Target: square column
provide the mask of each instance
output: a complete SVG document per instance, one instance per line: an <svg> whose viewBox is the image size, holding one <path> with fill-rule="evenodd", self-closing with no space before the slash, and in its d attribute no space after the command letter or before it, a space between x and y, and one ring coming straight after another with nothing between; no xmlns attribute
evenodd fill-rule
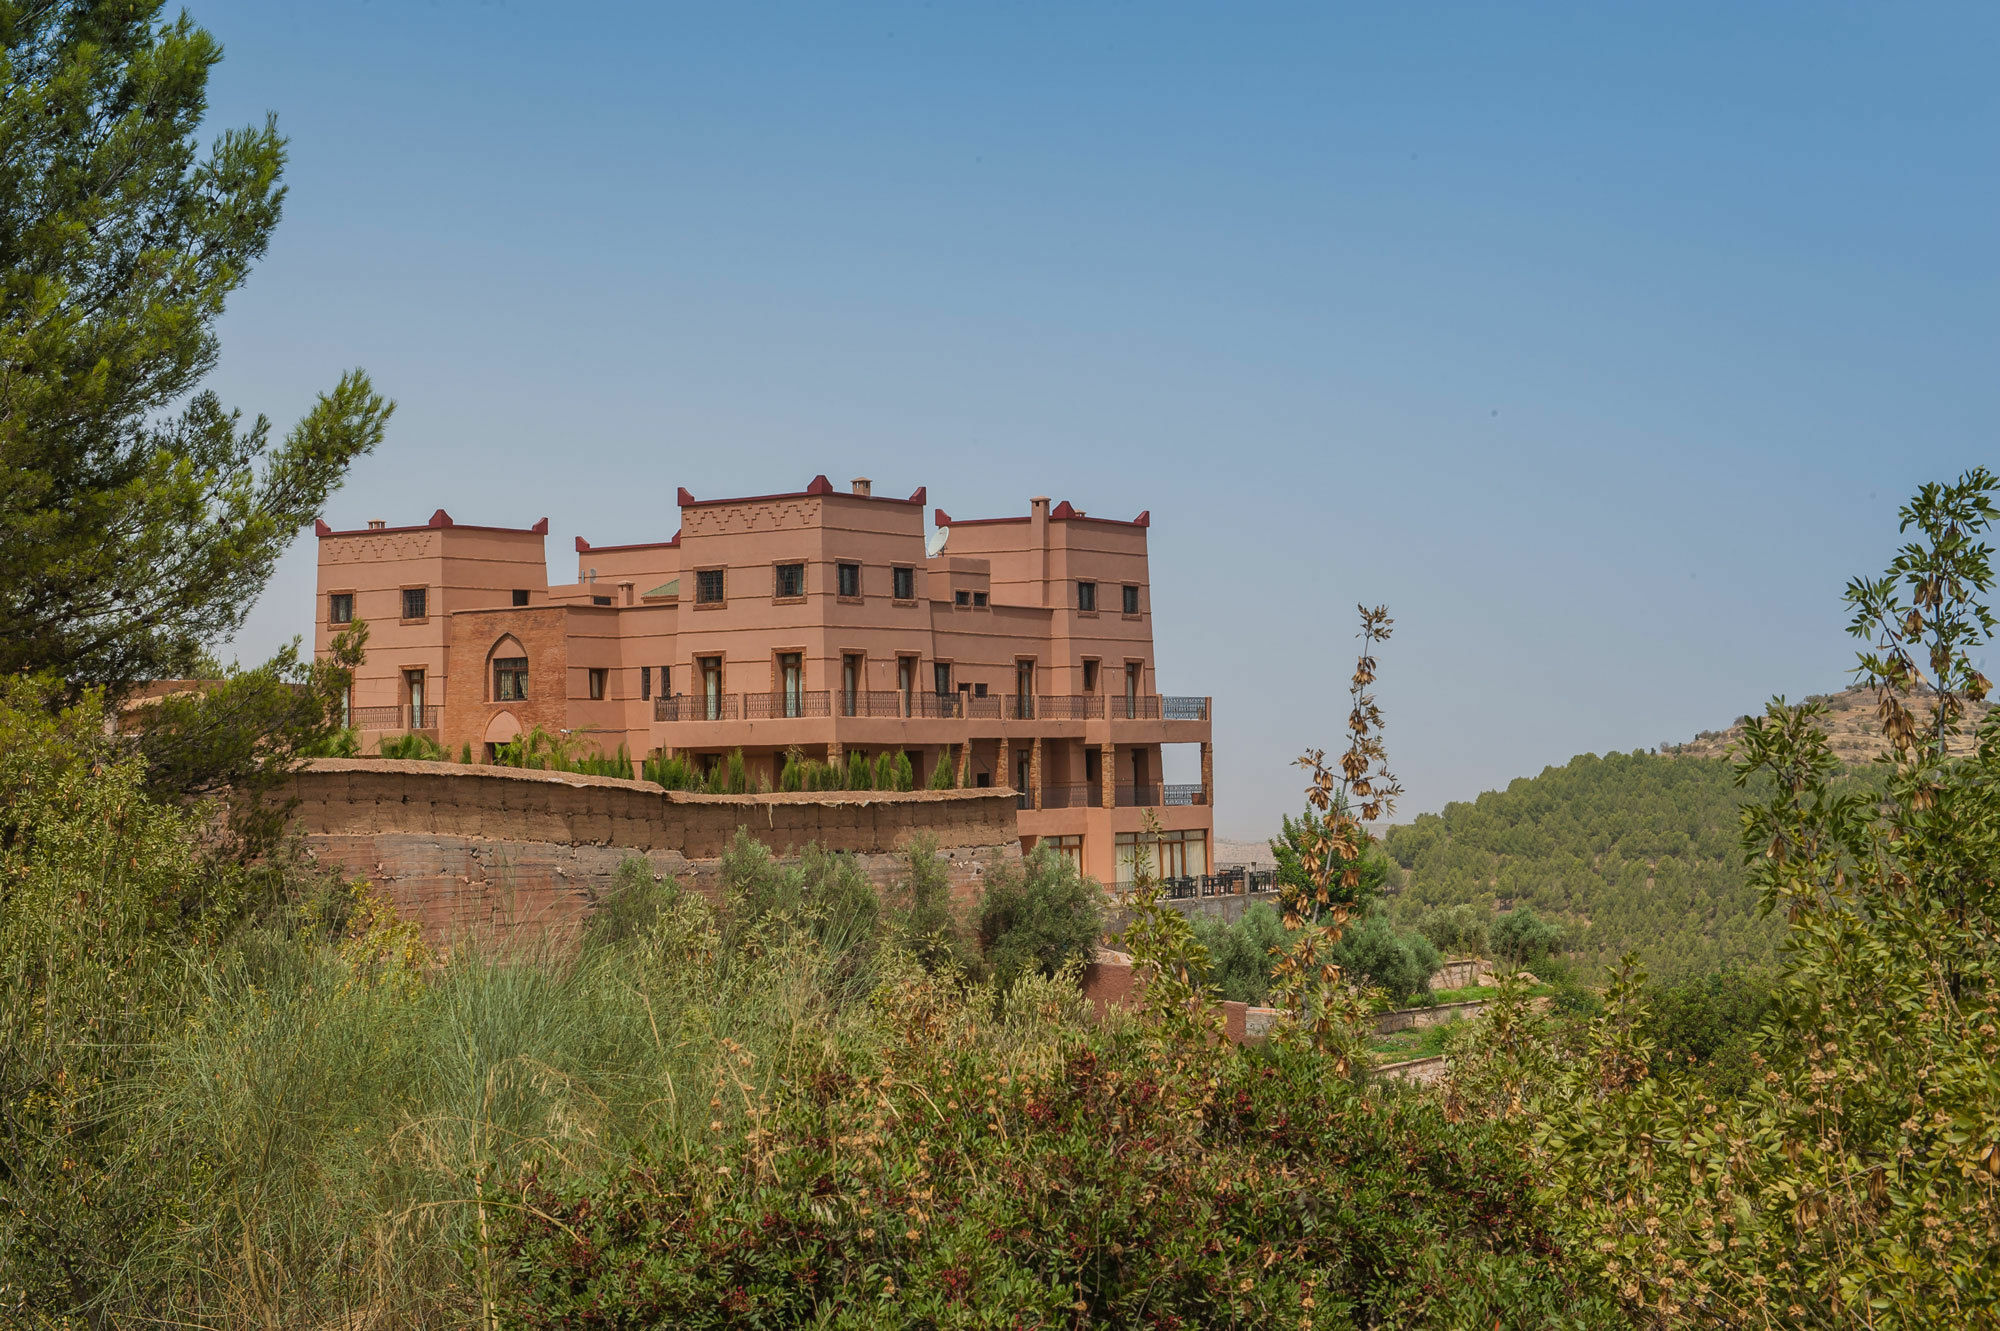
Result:
<svg viewBox="0 0 2000 1331"><path fill-rule="evenodd" d="M1116 760L1117 746L1113 743L1106 743L1100 746L1101 807L1108 809L1116 808L1116 795L1117 775Z"/></svg>
<svg viewBox="0 0 2000 1331"><path fill-rule="evenodd" d="M1214 803L1214 787L1212 741L1203 741L1200 745L1200 772L1204 802L1212 808Z"/></svg>
<svg viewBox="0 0 2000 1331"><path fill-rule="evenodd" d="M1031 740L1029 777L1030 791L1030 807L1038 810L1043 807L1043 741L1039 736Z"/></svg>

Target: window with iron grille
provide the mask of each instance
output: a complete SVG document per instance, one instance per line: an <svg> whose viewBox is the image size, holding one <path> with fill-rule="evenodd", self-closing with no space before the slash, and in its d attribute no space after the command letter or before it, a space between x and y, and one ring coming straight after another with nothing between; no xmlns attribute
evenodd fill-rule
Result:
<svg viewBox="0 0 2000 1331"><path fill-rule="evenodd" d="M608 670L604 668L589 668L588 673L588 696L594 700L600 700L606 697L608 679Z"/></svg>
<svg viewBox="0 0 2000 1331"><path fill-rule="evenodd" d="M652 695L651 684L652 674L650 666L641 666L640 671L640 696L642 701L650 699Z"/></svg>
<svg viewBox="0 0 2000 1331"><path fill-rule="evenodd" d="M860 565L851 563L842 563L837 565L837 579L838 595L844 597L857 597L861 596L860 585Z"/></svg>
<svg viewBox="0 0 2000 1331"><path fill-rule="evenodd" d="M801 562L775 565L775 596L781 598L796 598L804 595L804 566Z"/></svg>
<svg viewBox="0 0 2000 1331"><path fill-rule="evenodd" d="M591 599L593 605L600 606L609 606L613 604L613 598L608 595L593 595Z"/></svg>
<svg viewBox="0 0 2000 1331"><path fill-rule="evenodd" d="M333 624L345 624L353 622L353 593L337 593L329 595L329 622Z"/></svg>
<svg viewBox="0 0 2000 1331"><path fill-rule="evenodd" d="M526 657L495 658L493 662L494 676L494 687L493 696L496 701L523 701L528 697L528 662Z"/></svg>
<svg viewBox="0 0 2000 1331"><path fill-rule="evenodd" d="M1093 581L1078 581L1076 584L1077 606L1078 611L1095 611L1097 607L1097 584Z"/></svg>
<svg viewBox="0 0 2000 1331"><path fill-rule="evenodd" d="M941 696L949 696L953 693L952 684L952 668L949 663L937 662L934 666L934 684L935 692Z"/></svg>
<svg viewBox="0 0 2000 1331"><path fill-rule="evenodd" d="M972 603L975 608L986 607L988 603L988 594L984 592L974 592L972 595Z"/></svg>
<svg viewBox="0 0 2000 1331"><path fill-rule="evenodd" d="M960 607L964 607L970 605L970 593L965 590L960 590L955 593L955 604Z"/></svg>
<svg viewBox="0 0 2000 1331"><path fill-rule="evenodd" d="M695 599L697 603L721 603L724 599L724 570L720 569L697 570L696 576Z"/></svg>
<svg viewBox="0 0 2000 1331"><path fill-rule="evenodd" d="M409 621L427 618L427 588L407 588L402 590L402 618Z"/></svg>
<svg viewBox="0 0 2000 1331"><path fill-rule="evenodd" d="M894 599L905 600L914 599L914 569L910 567L897 567L892 570Z"/></svg>
<svg viewBox="0 0 2000 1331"><path fill-rule="evenodd" d="M1135 585L1126 585L1122 587L1123 601L1123 614L1136 614L1140 613L1139 594L1139 587Z"/></svg>
<svg viewBox="0 0 2000 1331"><path fill-rule="evenodd" d="M529 591L525 589L513 589L511 595L513 607L525 607L529 605Z"/></svg>

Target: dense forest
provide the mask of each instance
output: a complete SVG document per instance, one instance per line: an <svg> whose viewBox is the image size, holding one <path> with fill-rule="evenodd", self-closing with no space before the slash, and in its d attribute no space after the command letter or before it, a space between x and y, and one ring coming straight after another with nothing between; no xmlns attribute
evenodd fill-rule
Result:
<svg viewBox="0 0 2000 1331"><path fill-rule="evenodd" d="M1565 945L1586 972L1597 972L1635 949L1649 975L1669 977L1773 961L1783 922L1762 915L1743 869L1739 822L1744 795L1725 760L1640 754L1584 755L1466 803L1455 803L1388 832L1385 847L1403 874L1396 915L1413 920L1430 908L1465 903L1493 906L1526 905L1565 926Z"/></svg>

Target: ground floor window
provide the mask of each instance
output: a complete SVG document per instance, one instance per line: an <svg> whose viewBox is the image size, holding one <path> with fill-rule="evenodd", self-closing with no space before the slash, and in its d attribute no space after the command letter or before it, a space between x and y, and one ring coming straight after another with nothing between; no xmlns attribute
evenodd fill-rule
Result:
<svg viewBox="0 0 2000 1331"><path fill-rule="evenodd" d="M1182 831L1161 831L1156 837L1143 833L1119 833L1116 838L1117 882L1121 885L1131 884L1135 877L1135 868L1139 853L1143 846L1152 873L1162 879L1203 876L1209 872L1207 837L1206 830L1193 829Z"/></svg>
<svg viewBox="0 0 2000 1331"><path fill-rule="evenodd" d="M1046 836L1039 838L1038 846L1049 846L1056 854L1069 862L1080 875L1084 870L1083 852L1083 837L1080 833L1072 835Z"/></svg>

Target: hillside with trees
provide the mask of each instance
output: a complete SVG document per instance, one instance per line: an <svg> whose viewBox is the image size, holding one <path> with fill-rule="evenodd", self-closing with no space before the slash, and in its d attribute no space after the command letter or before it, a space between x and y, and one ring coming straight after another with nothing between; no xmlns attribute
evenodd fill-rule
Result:
<svg viewBox="0 0 2000 1331"><path fill-rule="evenodd" d="M1579 756L1570 762L1390 830L1385 848L1403 873L1397 915L1414 920L1433 908L1467 903L1490 908L1525 905L1565 927L1565 945L1588 972L1636 949L1649 974L1664 977L1772 962L1783 923L1762 915L1746 878L1738 838L1743 790L1737 786L1729 763L1717 758L1680 758L1640 753Z"/></svg>

